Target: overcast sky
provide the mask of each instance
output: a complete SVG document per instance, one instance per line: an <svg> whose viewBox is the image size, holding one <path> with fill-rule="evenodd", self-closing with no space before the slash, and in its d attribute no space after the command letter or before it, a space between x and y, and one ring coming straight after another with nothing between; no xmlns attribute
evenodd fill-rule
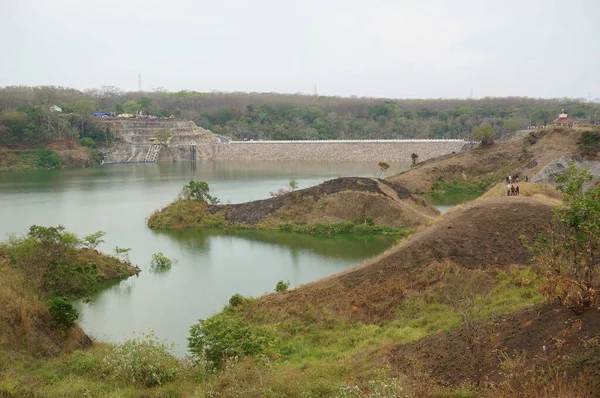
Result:
<svg viewBox="0 0 600 398"><path fill-rule="evenodd" d="M410 98L468 97L472 88L474 97L493 96L565 97L600 98L600 0L455 0L451 1L405 0L251 0L139 0L0 0L0 85L59 85L82 89L111 85L127 90L137 90L140 72L144 91L164 86L167 90L289 92L312 93L316 83L318 94L329 95Z"/></svg>

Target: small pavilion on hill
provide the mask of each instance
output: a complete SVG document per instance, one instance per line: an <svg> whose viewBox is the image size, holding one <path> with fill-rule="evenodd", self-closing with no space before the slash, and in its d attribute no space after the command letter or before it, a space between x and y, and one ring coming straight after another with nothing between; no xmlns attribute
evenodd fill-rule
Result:
<svg viewBox="0 0 600 398"><path fill-rule="evenodd" d="M562 109L560 114L558 115L560 116L550 123L551 124L557 126L561 126L571 128L575 124L575 120L572 118L568 117L568 115L566 114L564 109Z"/></svg>

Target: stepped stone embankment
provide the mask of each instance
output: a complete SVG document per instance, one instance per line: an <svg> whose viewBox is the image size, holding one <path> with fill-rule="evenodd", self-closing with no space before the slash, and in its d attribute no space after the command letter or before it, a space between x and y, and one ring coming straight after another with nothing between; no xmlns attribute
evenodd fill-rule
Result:
<svg viewBox="0 0 600 398"><path fill-rule="evenodd" d="M115 136L115 141L110 147L104 150L106 162L143 162L153 143L150 138L155 138L160 130L165 129L170 130L172 135L171 146L168 150L161 150L157 161L161 162L190 161L190 150L189 146L193 143L199 144L215 142L215 137L210 131L197 126L193 121L175 120L119 119L100 119L103 130Z"/></svg>
<svg viewBox="0 0 600 398"><path fill-rule="evenodd" d="M250 161L303 161L314 162L319 161L342 162L363 162L382 161L390 163L410 163L412 153L416 153L420 162L428 159L461 151L468 144L462 140L366 140L364 141L278 141L232 142L225 144L206 144L198 145L199 158L215 160Z"/></svg>

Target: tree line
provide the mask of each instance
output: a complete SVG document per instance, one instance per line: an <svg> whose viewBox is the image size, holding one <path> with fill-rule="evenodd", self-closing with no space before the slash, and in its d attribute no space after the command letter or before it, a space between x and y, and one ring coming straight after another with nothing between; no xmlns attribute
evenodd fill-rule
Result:
<svg viewBox="0 0 600 398"><path fill-rule="evenodd" d="M64 138L90 138L95 142L106 143L115 137L108 136L92 116L94 111L135 114L140 112L161 117L171 116L194 121L197 125L237 139L267 139L282 140L327 139L470 138L477 127L484 126L498 139L511 132L533 125L544 125L556 118L561 108L567 109L569 116L587 120L599 106L581 99L541 99L522 97L467 99L399 99L317 96L295 94L198 92L189 91L169 92L162 90L150 92L126 92L112 86L81 91L69 88L48 86L38 87L11 86L0 88L0 145L38 145ZM62 107L62 112L53 111L54 106Z"/></svg>

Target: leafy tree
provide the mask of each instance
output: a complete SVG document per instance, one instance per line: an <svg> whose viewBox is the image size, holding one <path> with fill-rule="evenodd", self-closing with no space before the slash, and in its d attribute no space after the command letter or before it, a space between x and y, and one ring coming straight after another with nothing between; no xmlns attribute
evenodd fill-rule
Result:
<svg viewBox="0 0 600 398"><path fill-rule="evenodd" d="M95 250L100 244L106 242L102 239L106 234L106 232L102 231L98 231L96 232L86 236L82 239L82 244L86 247L91 250Z"/></svg>
<svg viewBox="0 0 600 398"><path fill-rule="evenodd" d="M494 137L495 133L493 129L490 125L481 125L474 130L473 135L474 140L480 140L482 146L488 146L494 144Z"/></svg>
<svg viewBox="0 0 600 398"><path fill-rule="evenodd" d="M130 114L137 114L141 109L141 108L140 104L134 101L130 100L125 102L122 106L123 109L125 113Z"/></svg>
<svg viewBox="0 0 600 398"><path fill-rule="evenodd" d="M291 191L293 191L297 189L298 187L298 183L296 177L294 177L288 182L288 186Z"/></svg>
<svg viewBox="0 0 600 398"><path fill-rule="evenodd" d="M8 111L0 113L0 126L4 125L9 136L13 136L8 140L4 140L8 143L17 143L21 141L24 135L27 126L29 122L29 118L27 114L22 112L12 111Z"/></svg>
<svg viewBox="0 0 600 398"><path fill-rule="evenodd" d="M85 117L87 117L91 116L93 112L97 109L97 104L95 101L91 100L81 100L72 104L72 108L73 112Z"/></svg>
<svg viewBox="0 0 600 398"><path fill-rule="evenodd" d="M210 189L207 182L201 181L190 181L190 183L185 185L182 189L181 196L186 200L198 200L206 203L215 204L219 204L219 199L210 195L209 193Z"/></svg>
<svg viewBox="0 0 600 398"><path fill-rule="evenodd" d="M590 171L578 169L571 161L568 170L555 181L560 184L557 188L564 193L563 204L554 208L554 212L550 236L541 235L536 243L530 247L538 264L542 266L548 277L548 282L544 289L545 296L552 301L556 300L580 314L590 308L597 308L600 304L600 298L597 293L600 288L600 279L598 274L600 242L600 187L588 191L584 191L584 184L592 179Z"/></svg>
<svg viewBox="0 0 600 398"><path fill-rule="evenodd" d="M418 156L419 158L418 154L414 153L411 154L412 164L414 166L418 165L417 164Z"/></svg>
<svg viewBox="0 0 600 398"><path fill-rule="evenodd" d="M513 132L521 128L521 121L519 118L513 117L508 119L503 122L503 129L508 131Z"/></svg>
<svg viewBox="0 0 600 398"><path fill-rule="evenodd" d="M165 128L160 130L159 130L156 135L157 141L162 145L166 147L168 146L172 138L172 133L170 129Z"/></svg>
<svg viewBox="0 0 600 398"><path fill-rule="evenodd" d="M115 104L114 107L115 111L117 114L121 114L125 113L125 111L122 104Z"/></svg>
<svg viewBox="0 0 600 398"><path fill-rule="evenodd" d="M147 112L148 109L151 105L153 100L152 99L152 98L145 96L141 96L138 102L142 109Z"/></svg>
<svg viewBox="0 0 600 398"><path fill-rule="evenodd" d="M386 170L389 169L390 165L387 163L383 162L379 162L378 165L378 166L380 169L380 173L379 178L381 178L381 177Z"/></svg>

